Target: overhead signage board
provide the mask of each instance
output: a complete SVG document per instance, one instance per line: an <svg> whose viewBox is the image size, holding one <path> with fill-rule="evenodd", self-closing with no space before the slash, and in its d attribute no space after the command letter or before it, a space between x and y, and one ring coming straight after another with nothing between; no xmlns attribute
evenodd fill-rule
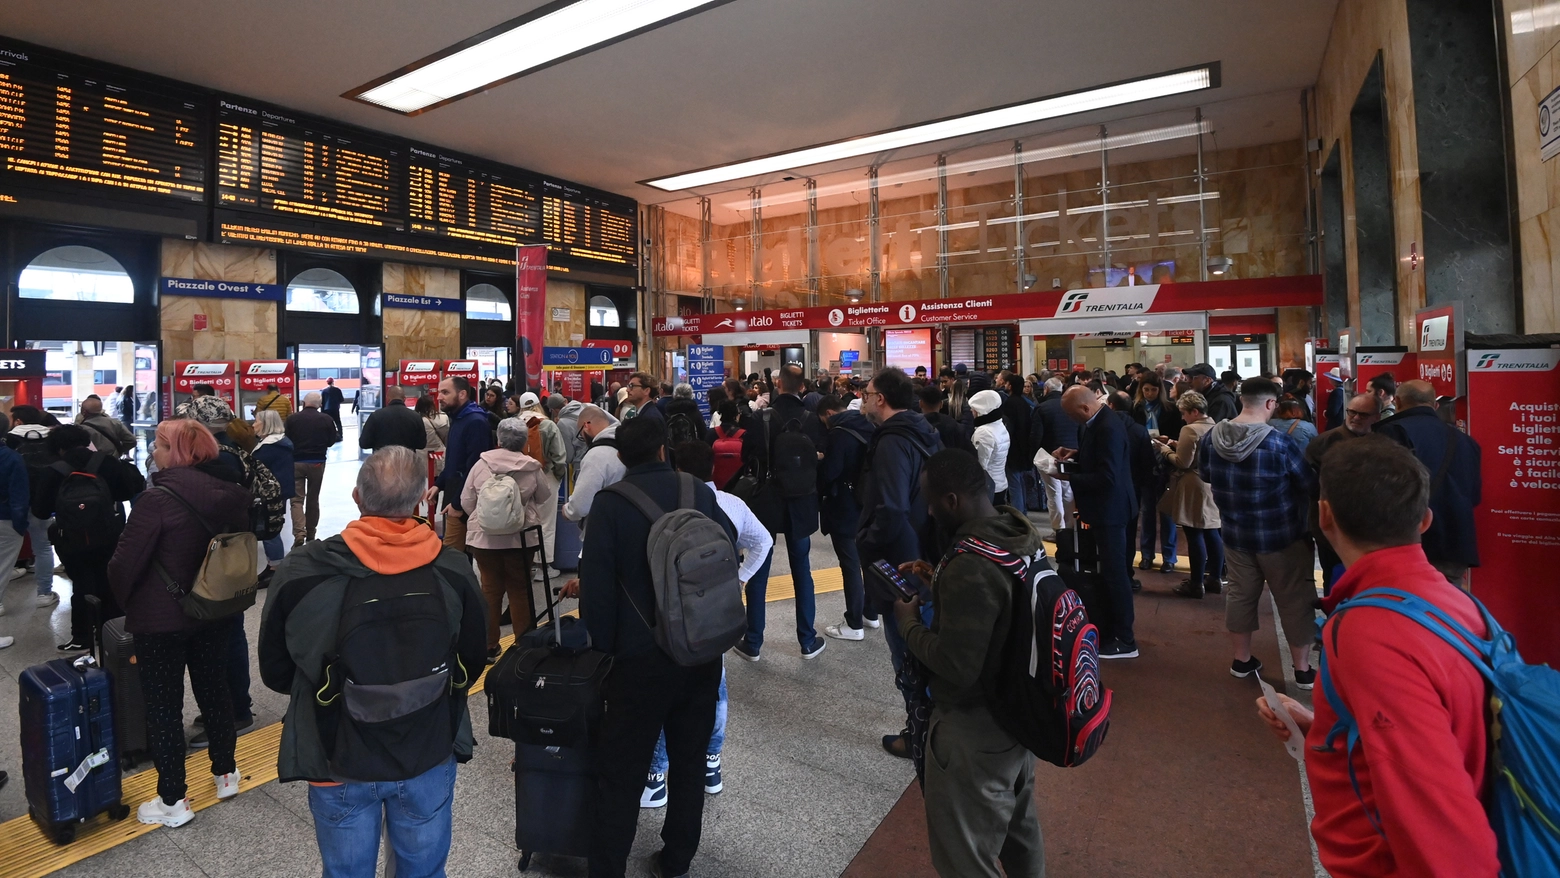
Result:
<svg viewBox="0 0 1560 878"><path fill-rule="evenodd" d="M390 293L382 293L382 304L384 308L393 308L419 310L428 310L450 312L459 312L463 310L461 300L457 298L450 298L422 295L409 295Z"/></svg>
<svg viewBox="0 0 1560 878"><path fill-rule="evenodd" d="M281 302L286 300L286 288L279 284L251 283L185 278L163 277L158 285L162 296L228 298Z"/></svg>
<svg viewBox="0 0 1560 878"><path fill-rule="evenodd" d="M549 370L597 370L611 367L614 361L611 348L565 347L543 347L541 352L542 368Z"/></svg>
<svg viewBox="0 0 1560 878"><path fill-rule="evenodd" d="M661 316L654 319L652 334L665 336L819 329L823 330L885 326L928 326L964 323L1063 320L1092 317L1123 317L1137 314L1321 305L1322 287L1320 275L1137 286L1132 288L1055 291L895 303L872 303L763 311Z"/></svg>

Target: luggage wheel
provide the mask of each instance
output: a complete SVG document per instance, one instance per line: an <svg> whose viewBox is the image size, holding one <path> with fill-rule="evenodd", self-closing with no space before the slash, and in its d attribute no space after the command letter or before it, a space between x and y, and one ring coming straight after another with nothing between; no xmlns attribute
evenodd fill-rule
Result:
<svg viewBox="0 0 1560 878"><path fill-rule="evenodd" d="M130 809L128 805L122 803L111 807L107 811L110 818L115 821L121 821L128 817L130 813Z"/></svg>
<svg viewBox="0 0 1560 878"><path fill-rule="evenodd" d="M532 852L522 851L518 864L518 868L521 873L528 871L532 856Z"/></svg>
<svg viewBox="0 0 1560 878"><path fill-rule="evenodd" d="M64 823L53 827L51 833L52 838L56 845L63 846L69 845L74 840L75 834L75 823Z"/></svg>

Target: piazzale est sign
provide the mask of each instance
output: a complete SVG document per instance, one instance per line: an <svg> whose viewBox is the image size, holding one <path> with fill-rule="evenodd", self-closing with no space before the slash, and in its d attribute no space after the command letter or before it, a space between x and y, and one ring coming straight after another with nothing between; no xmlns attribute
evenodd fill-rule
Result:
<svg viewBox="0 0 1560 878"><path fill-rule="evenodd" d="M658 336L693 335L809 329L846 329L879 326L904 326L1159 313L1321 305L1323 295L1320 275L1247 279L1010 294L988 297L873 303L774 310L656 317L651 331Z"/></svg>

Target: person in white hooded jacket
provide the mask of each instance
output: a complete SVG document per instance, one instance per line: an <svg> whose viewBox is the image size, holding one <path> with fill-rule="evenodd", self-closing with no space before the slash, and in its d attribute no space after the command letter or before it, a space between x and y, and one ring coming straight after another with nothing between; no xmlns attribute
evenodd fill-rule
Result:
<svg viewBox="0 0 1560 878"><path fill-rule="evenodd" d="M622 479L626 469L618 456L615 444L615 433L619 422L600 408L593 405L585 405L578 415L578 435L591 445L580 461L576 473L573 491L563 508L563 516L571 521L583 522L589 514L595 498L601 489Z"/></svg>
<svg viewBox="0 0 1560 878"><path fill-rule="evenodd" d="M972 438L977 458L993 486L995 505L1005 505L1008 501L1008 477L1006 471L1006 462L1012 440L1002 419L1002 397L995 390L982 390L971 397L968 404L974 415L975 426Z"/></svg>
<svg viewBox="0 0 1560 878"><path fill-rule="evenodd" d="M464 482L461 499L462 508L468 510L466 544L476 559L483 594L488 604L487 643L490 663L499 653L499 621L503 596L507 591L515 636L519 636L531 628L536 614L531 584L531 570L538 547L535 534L526 530L556 510L556 493L549 495L542 463L524 453L529 427L517 417L501 420L497 429L499 447L482 453L473 465ZM499 475L508 475L516 482L524 508L523 528L513 533L488 533L483 527L479 495L490 480Z"/></svg>

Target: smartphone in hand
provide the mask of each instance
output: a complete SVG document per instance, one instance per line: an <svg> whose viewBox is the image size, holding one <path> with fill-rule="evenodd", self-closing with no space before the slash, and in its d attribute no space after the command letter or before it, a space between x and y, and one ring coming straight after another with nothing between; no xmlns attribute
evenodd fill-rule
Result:
<svg viewBox="0 0 1560 878"><path fill-rule="evenodd" d="M884 560L878 560L868 568L878 579L884 583L906 603L918 597L918 591L888 562Z"/></svg>

